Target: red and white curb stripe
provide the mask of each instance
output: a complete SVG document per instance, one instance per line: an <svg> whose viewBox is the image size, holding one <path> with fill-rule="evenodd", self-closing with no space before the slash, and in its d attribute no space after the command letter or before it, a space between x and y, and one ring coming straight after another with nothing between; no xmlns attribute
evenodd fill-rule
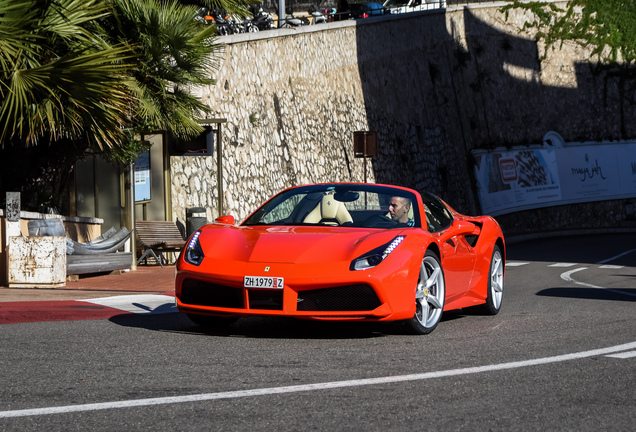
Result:
<svg viewBox="0 0 636 432"><path fill-rule="evenodd" d="M161 314L177 312L174 302L174 295L148 295L123 295L108 297L78 300L7 302L0 302L0 324L11 324L35 322L64 321L100 319L108 319L116 315L129 314Z"/></svg>
<svg viewBox="0 0 636 432"><path fill-rule="evenodd" d="M141 314L173 313L177 312L174 296L160 295L149 295L125 295L82 300L82 302L95 304L115 309L126 312Z"/></svg>

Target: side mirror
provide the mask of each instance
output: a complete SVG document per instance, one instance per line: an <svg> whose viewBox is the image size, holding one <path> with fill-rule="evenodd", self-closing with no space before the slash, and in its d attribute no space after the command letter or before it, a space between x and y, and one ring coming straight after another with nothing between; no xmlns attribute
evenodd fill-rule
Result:
<svg viewBox="0 0 636 432"><path fill-rule="evenodd" d="M217 223L229 225L235 225L235 220L234 216L230 215L223 215L225 216L221 216L215 219L216 224Z"/></svg>
<svg viewBox="0 0 636 432"><path fill-rule="evenodd" d="M479 235L481 230L479 226L467 221L454 220L453 225L454 229L457 230L457 234L470 235Z"/></svg>

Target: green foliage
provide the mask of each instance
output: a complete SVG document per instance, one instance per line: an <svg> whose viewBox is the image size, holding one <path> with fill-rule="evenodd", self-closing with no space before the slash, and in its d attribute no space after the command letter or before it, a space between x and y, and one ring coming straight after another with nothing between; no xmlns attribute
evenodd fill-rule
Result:
<svg viewBox="0 0 636 432"><path fill-rule="evenodd" d="M212 74L218 69L221 46L216 43L215 26L205 26L195 21L197 6L184 6L176 0L0 0L0 191L17 190L23 192L23 202L35 210L39 204L60 208L64 195L63 189L70 176L74 162L88 149L100 152L115 165L127 165L148 147L137 139L141 134L161 130L180 137L191 137L204 130L196 120L210 113L210 108L189 93L192 86L214 84ZM249 4L241 0L236 5Z"/></svg>
<svg viewBox="0 0 636 432"><path fill-rule="evenodd" d="M141 140L139 135L135 135L129 130L126 135L120 146L110 149L102 155L113 165L123 169L135 161L141 153L150 149L151 145L148 141Z"/></svg>
<svg viewBox="0 0 636 432"><path fill-rule="evenodd" d="M566 41L591 49L590 60L593 71L599 76L603 76L605 80L615 80L619 90L617 103L620 116L620 131L623 138L632 138L627 135L627 122L626 107L635 105L636 82L636 0L572 0L566 4L565 8L558 8L552 3L533 2L525 3L516 1L500 9L508 16L509 11L514 8L527 10L533 14L534 20L529 21L524 25L524 29L533 28L537 29L537 39L545 40L545 49L541 59L545 59L550 49L561 48Z"/></svg>
<svg viewBox="0 0 636 432"><path fill-rule="evenodd" d="M125 119L124 113L131 102L131 96L124 86L130 66L130 55L123 46L110 46L88 29L88 23L103 18L109 11L100 0L0 0L0 140L2 144L27 146L59 139L72 139L83 140L101 147L116 145Z"/></svg>
<svg viewBox="0 0 636 432"><path fill-rule="evenodd" d="M536 28L538 32L537 37L546 40L546 56L548 48L561 45L566 41L571 41L583 47L592 47L592 57L602 64L613 65L632 65L636 60L636 2L632 0L571 0L563 10L552 3L516 1L500 9L508 16L508 12L513 8L524 9L533 13L535 19L526 23L524 28Z"/></svg>
<svg viewBox="0 0 636 432"><path fill-rule="evenodd" d="M132 115L133 124L137 126L149 126L143 132L150 132L154 130L169 130L174 136L186 137L196 135L204 129L195 120L210 113L210 108L189 93L191 86L215 84L211 74L220 67L218 54L221 48L216 42L214 27L203 25L195 21L197 8L193 6L184 6L175 1L145 0L111 0L114 14L103 22L106 34L112 39L111 43L127 44L136 57L137 61L129 83L129 91L136 97L138 104Z"/></svg>

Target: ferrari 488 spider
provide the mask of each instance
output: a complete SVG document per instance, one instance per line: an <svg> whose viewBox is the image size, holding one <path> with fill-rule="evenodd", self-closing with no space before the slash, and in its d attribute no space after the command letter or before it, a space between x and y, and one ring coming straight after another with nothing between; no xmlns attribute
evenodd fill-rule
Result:
<svg viewBox="0 0 636 432"><path fill-rule="evenodd" d="M437 326L444 311L475 306L486 314L497 314L501 307L504 282L505 245L502 232L496 221L489 216L471 217L459 214L434 195L400 187L374 184L335 183L298 186L282 191L266 202L236 227L233 216L224 216L196 231L189 239L178 260L176 280L176 306L200 326L226 325L241 316L282 316L321 320L400 321L409 333L427 334Z"/></svg>

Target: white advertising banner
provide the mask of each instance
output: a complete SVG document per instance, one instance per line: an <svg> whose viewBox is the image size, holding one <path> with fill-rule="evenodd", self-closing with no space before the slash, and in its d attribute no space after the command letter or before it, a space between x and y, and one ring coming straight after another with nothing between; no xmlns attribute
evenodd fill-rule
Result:
<svg viewBox="0 0 636 432"><path fill-rule="evenodd" d="M475 154L476 161L475 172L482 212L491 215L502 214L522 210L563 204L594 201L632 197L636 197L636 143L572 145L566 147L495 151Z"/></svg>
<svg viewBox="0 0 636 432"><path fill-rule="evenodd" d="M559 181L556 154L555 149L533 149L531 150L494 152L476 155L475 173L481 205L483 213L492 214L498 214L510 212L522 208L541 207L553 202L561 200L561 191Z"/></svg>
<svg viewBox="0 0 636 432"><path fill-rule="evenodd" d="M558 150L559 174L563 191L563 199L569 201L593 201L620 194L621 187L618 169L618 158L621 150L615 146L602 146L592 147L587 146L581 147L562 148Z"/></svg>

